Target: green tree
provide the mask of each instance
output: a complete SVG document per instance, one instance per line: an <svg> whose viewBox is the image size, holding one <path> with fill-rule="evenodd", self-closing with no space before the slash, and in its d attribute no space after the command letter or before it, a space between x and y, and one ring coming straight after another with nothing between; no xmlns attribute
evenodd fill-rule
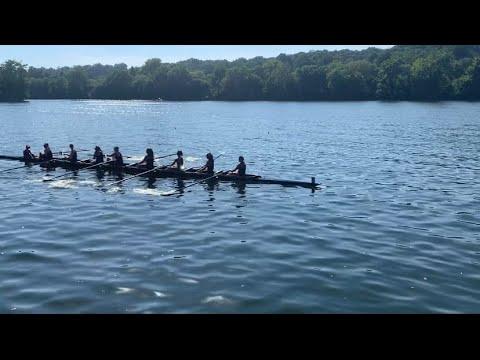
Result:
<svg viewBox="0 0 480 360"><path fill-rule="evenodd" d="M26 84L26 66L19 62L11 60L9 60L4 63L0 65L0 100L5 101L23 101L25 98L27 89Z"/></svg>
<svg viewBox="0 0 480 360"><path fill-rule="evenodd" d="M266 76L263 90L265 98L271 100L288 100L295 99L297 96L295 79L289 69L285 59L283 63L279 60L268 61L264 66ZM280 56L281 60L285 57Z"/></svg>
<svg viewBox="0 0 480 360"><path fill-rule="evenodd" d="M327 88L326 73L324 67L319 66L315 65L305 65L296 70L295 75L298 86L299 95L300 99L307 100L322 100L326 98L327 94Z"/></svg>
<svg viewBox="0 0 480 360"><path fill-rule="evenodd" d="M420 58L414 61L411 67L410 92L411 96L415 99L422 100L440 100L448 97L452 91L451 88L451 81L447 74L449 73L450 58L443 56L431 55L424 58Z"/></svg>
<svg viewBox="0 0 480 360"><path fill-rule="evenodd" d="M456 94L459 98L463 99L472 100L480 100L480 57L475 57L471 65L467 68L465 74L458 80L456 84Z"/></svg>
<svg viewBox="0 0 480 360"><path fill-rule="evenodd" d="M104 82L95 89L94 96L104 99L112 99L125 100L134 98L134 94L132 90L132 77L128 71L123 68L119 67L110 74L107 77Z"/></svg>
<svg viewBox="0 0 480 360"><path fill-rule="evenodd" d="M67 93L70 98L79 99L83 99L88 97L87 88L88 90L88 82L87 77L84 70L80 67L75 67L69 71L66 76L67 84Z"/></svg>
<svg viewBox="0 0 480 360"><path fill-rule="evenodd" d="M242 67L238 68L234 68L227 70L226 74L221 82L218 97L219 99L228 100L254 100L262 98L262 81L257 75L250 74L245 68Z"/></svg>
<svg viewBox="0 0 480 360"><path fill-rule="evenodd" d="M328 91L330 98L336 100L365 100L374 98L375 92L375 81L377 72L375 66L363 60L359 61L353 61L345 64L335 63L330 66L326 76Z"/></svg>
<svg viewBox="0 0 480 360"><path fill-rule="evenodd" d="M408 65L404 63L401 59L395 57L393 58L389 58L381 63L378 74L377 87L376 93L379 98L385 100L405 100L409 98L410 69Z"/></svg>

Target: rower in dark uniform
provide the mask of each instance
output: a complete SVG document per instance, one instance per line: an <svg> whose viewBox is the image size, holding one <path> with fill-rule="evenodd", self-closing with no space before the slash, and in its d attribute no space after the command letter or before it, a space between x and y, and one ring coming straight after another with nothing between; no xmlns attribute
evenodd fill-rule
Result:
<svg viewBox="0 0 480 360"><path fill-rule="evenodd" d="M123 161L123 157L119 150L119 147L114 147L114 152L110 155L109 155L113 161L112 163L115 169L117 170L121 169L124 165Z"/></svg>
<svg viewBox="0 0 480 360"><path fill-rule="evenodd" d="M70 151L70 152L67 158L68 161L69 159L70 164L75 167L77 164L78 159L77 152L74 148L74 145L72 144L69 145Z"/></svg>
<svg viewBox="0 0 480 360"><path fill-rule="evenodd" d="M183 170L184 168L184 164L183 153L182 151L178 151L177 153L177 157L172 163L170 166L172 168L178 170Z"/></svg>
<svg viewBox="0 0 480 360"><path fill-rule="evenodd" d="M103 152L99 146L97 146L95 147L95 151L93 157L95 164L103 163L104 162L105 156L103 153Z"/></svg>
<svg viewBox="0 0 480 360"><path fill-rule="evenodd" d="M146 168L146 170L150 170L154 168L154 154L152 149L151 148L147 148L149 149L146 149L146 155L141 162L140 162L135 165L141 166Z"/></svg>
<svg viewBox="0 0 480 360"><path fill-rule="evenodd" d="M206 164L199 169L198 170L197 172L202 173L213 174L214 172L214 159L212 154L210 153L209 152L206 156L207 160Z"/></svg>
<svg viewBox="0 0 480 360"><path fill-rule="evenodd" d="M246 165L244 161L244 157L240 155L239 159L239 163L236 167L236 168L232 170L227 174L236 174L240 176L245 176L246 172Z"/></svg>
<svg viewBox="0 0 480 360"><path fill-rule="evenodd" d="M34 154L30 151L30 146L28 145L26 145L26 147L24 151L23 152L23 157L25 162L30 162L35 160L36 158Z"/></svg>
<svg viewBox="0 0 480 360"><path fill-rule="evenodd" d="M41 160L48 161L49 161L53 159L53 155L48 143L45 143L44 146L44 150L43 155L41 152L39 156Z"/></svg>

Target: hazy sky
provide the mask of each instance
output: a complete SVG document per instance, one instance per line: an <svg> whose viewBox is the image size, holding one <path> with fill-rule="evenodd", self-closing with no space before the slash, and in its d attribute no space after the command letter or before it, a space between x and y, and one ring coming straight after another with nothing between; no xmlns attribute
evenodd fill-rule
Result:
<svg viewBox="0 0 480 360"><path fill-rule="evenodd" d="M108 64L125 63L130 66L140 66L149 58L159 58L164 62L175 62L191 58L204 59L219 59L234 60L241 57L252 58L256 56L273 57L283 53L290 54L312 50L335 50L344 49L361 50L372 46L380 48L388 48L393 45L0 45L0 63L10 59L20 61L28 65L38 67L52 67L93 64L97 63Z"/></svg>

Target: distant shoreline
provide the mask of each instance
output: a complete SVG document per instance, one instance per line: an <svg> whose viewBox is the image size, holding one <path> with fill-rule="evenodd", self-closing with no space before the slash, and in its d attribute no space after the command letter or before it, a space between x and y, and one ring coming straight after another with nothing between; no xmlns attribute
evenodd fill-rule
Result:
<svg viewBox="0 0 480 360"><path fill-rule="evenodd" d="M69 98L57 99L46 98L38 99L27 99L23 101L0 101L0 103L27 103L33 101L140 101L160 103L187 102L216 102L220 103L225 102L239 103L244 102L258 102L281 103L287 103L291 102L300 103L337 103L356 102L360 103L371 102L394 103L404 102L415 103L431 103L454 102L479 103L480 100L456 99L430 100L417 100L413 99L395 100L376 99L360 100L299 100L295 99L289 100L267 100L263 99L251 100L219 100L215 99L193 100L164 100L160 101L148 99L105 99L89 98L67 99Z"/></svg>
<svg viewBox="0 0 480 360"><path fill-rule="evenodd" d="M34 68L11 59L0 66L0 97L35 99L150 100L163 99L173 101L329 101L419 101L424 102L480 100L480 45L403 45L385 49L370 48L360 51L317 51L287 55L281 54L274 58L257 57L232 61L212 61L191 59L172 64L155 58L147 60L143 66L129 67L125 64L106 65L98 64L56 68Z"/></svg>

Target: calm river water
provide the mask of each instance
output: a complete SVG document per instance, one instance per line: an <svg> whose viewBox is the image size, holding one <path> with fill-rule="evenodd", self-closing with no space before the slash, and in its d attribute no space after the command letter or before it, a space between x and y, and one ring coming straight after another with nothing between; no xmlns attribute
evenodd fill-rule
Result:
<svg viewBox="0 0 480 360"><path fill-rule="evenodd" d="M0 104L0 155L20 155L27 142L36 154L47 141L54 151L65 150L72 141L79 149L92 149L96 144L109 151L117 144L125 155L141 158L147 146L153 148L157 156L183 150L188 166L201 165L207 152L222 156L216 161L216 169L233 168L239 155L245 156L249 172L267 177L309 181L312 175L323 185L320 191L271 185L197 184L178 196L159 196L179 185L175 179L160 179L151 187L144 178L127 181L120 187L105 191L105 184L115 179L110 175L98 179L95 172L81 171L77 176L50 183L41 182L48 174L38 167L24 168L0 174L0 313L399 313L480 312L480 103L339 102L334 103L85 101L32 101L22 104ZM0 160L0 170L21 165L17 162ZM58 168L55 175L66 171Z"/></svg>

